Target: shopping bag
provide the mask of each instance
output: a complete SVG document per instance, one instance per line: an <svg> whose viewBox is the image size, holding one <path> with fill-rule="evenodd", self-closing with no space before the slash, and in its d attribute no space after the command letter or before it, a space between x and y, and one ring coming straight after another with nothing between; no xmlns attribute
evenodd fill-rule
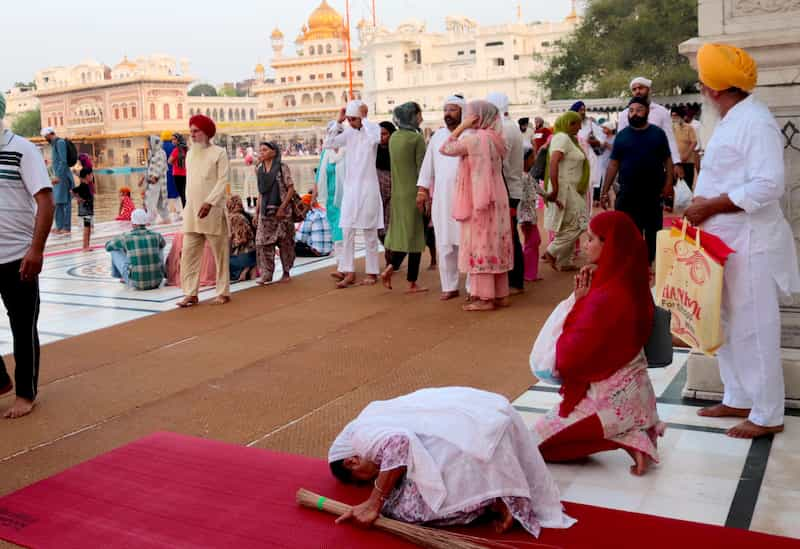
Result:
<svg viewBox="0 0 800 549"><path fill-rule="evenodd" d="M562 333L565 320L575 304L575 297L574 292L556 307L543 326L533 346L529 359L530 366L534 376L543 381L556 385L560 384L560 379L556 370L556 344Z"/></svg>
<svg viewBox="0 0 800 549"><path fill-rule="evenodd" d="M667 310L657 306L655 308L653 322L653 329L644 349L649 368L657 368L669 366L673 360L673 344L671 332L671 313Z"/></svg>
<svg viewBox="0 0 800 549"><path fill-rule="evenodd" d="M672 312L671 333L693 348L711 356L723 342L723 334L720 319L724 267L729 255L734 252L720 239L714 235L688 225L688 220L674 220L672 228L658 232L657 240L656 275L656 304Z"/></svg>
<svg viewBox="0 0 800 549"><path fill-rule="evenodd" d="M693 198L693 193L684 179L679 179L673 189L673 213L681 217L683 214L690 205Z"/></svg>

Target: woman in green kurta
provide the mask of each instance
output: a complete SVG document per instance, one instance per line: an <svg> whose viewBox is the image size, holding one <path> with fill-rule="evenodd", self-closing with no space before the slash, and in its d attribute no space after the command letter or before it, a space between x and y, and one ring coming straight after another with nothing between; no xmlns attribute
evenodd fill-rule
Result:
<svg viewBox="0 0 800 549"><path fill-rule="evenodd" d="M399 129L392 134L389 142L392 182L392 194L390 223L385 241L385 247L392 251L391 263L383 272L381 276L384 285L388 288L392 288L391 280L394 272L399 269L406 255L409 259L407 280L409 284L407 293L426 292L427 288L419 287L417 283L422 252L425 247L425 230L422 213L417 207L416 201L418 176L424 158L426 146L419 128L422 121L422 109L417 103L409 102L398 106L394 111L394 121Z"/></svg>

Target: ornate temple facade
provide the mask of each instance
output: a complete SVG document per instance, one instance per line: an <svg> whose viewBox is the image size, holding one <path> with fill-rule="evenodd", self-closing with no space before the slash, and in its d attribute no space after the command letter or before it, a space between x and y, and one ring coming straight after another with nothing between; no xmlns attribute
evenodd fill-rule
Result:
<svg viewBox="0 0 800 549"><path fill-rule="evenodd" d="M284 121L299 120L314 120L325 121L335 116L342 104L348 99L350 86L350 71L348 67L347 43L348 31L343 17L324 0L312 13L295 40L295 54L290 56L284 55L284 33L276 27L270 37L273 54L271 64L273 75L268 83L265 77L265 68L260 64L256 66L255 73L258 83L251 89L259 100L259 118ZM360 98L363 87L362 57L356 52L352 52L352 84L355 97Z"/></svg>

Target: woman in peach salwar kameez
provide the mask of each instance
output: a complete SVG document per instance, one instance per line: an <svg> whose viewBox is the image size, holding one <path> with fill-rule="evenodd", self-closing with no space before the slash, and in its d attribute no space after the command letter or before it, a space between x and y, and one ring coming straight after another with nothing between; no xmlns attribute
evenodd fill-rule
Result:
<svg viewBox="0 0 800 549"><path fill-rule="evenodd" d="M622 212L605 212L595 217L590 224L586 249L590 264L576 276L575 303L564 321L563 331L556 342L555 376L561 380L562 401L534 426L541 439L540 450L546 461L556 462L576 460L598 452L624 448L635 461L630 471L636 475L644 474L650 462L658 462L657 437L663 433L664 424L659 421L654 391L648 375L643 349L652 331L654 306L649 286L649 266L646 244L632 220Z"/></svg>
<svg viewBox="0 0 800 549"><path fill-rule="evenodd" d="M460 157L453 211L453 217L461 223L459 255L459 270L469 274L470 294L475 300L462 308L468 311L482 311L508 305L509 286L507 274L513 263L511 224L508 195L502 175L502 163L506 150L497 107L485 101L477 100L469 103L463 120L440 149L441 154Z"/></svg>
<svg viewBox="0 0 800 549"><path fill-rule="evenodd" d="M180 266L182 253L183 233L177 233L174 238L170 252L166 261L167 281L166 285L171 286L180 286ZM216 283L216 264L209 244L206 242L203 253L201 266L200 283L200 287L214 286Z"/></svg>

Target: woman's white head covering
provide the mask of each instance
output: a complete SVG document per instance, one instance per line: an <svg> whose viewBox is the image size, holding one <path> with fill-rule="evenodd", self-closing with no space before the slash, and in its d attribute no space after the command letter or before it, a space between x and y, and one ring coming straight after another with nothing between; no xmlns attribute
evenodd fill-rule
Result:
<svg viewBox="0 0 800 549"><path fill-rule="evenodd" d="M362 117L360 109L362 105L364 105L363 101L356 99L348 102L346 106L346 110L345 115L348 117L353 117L360 118Z"/></svg>
<svg viewBox="0 0 800 549"><path fill-rule="evenodd" d="M508 111L510 101L507 95L503 93L499 92L492 92L486 96L486 101L493 104L498 110L501 116L505 115Z"/></svg>

